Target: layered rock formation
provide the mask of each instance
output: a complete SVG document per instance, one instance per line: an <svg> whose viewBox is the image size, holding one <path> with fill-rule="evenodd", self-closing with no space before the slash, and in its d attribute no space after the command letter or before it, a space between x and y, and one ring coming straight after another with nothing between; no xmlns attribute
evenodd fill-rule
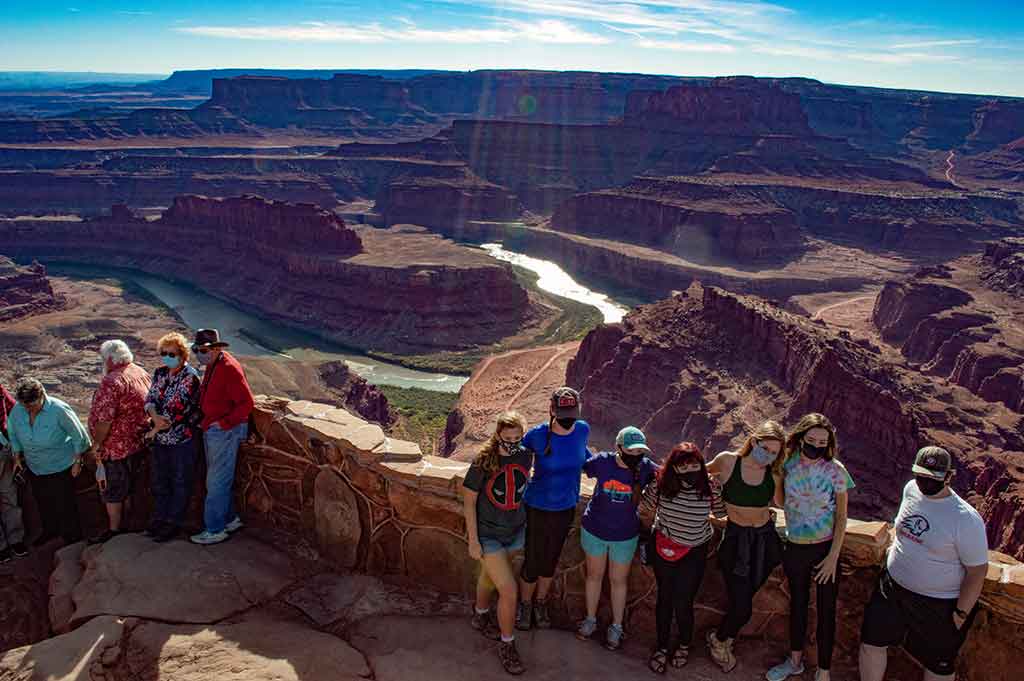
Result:
<svg viewBox="0 0 1024 681"><path fill-rule="evenodd" d="M339 218L315 207L271 202L256 197L222 200L183 196L157 221L142 220L125 217L80 221L5 221L0 224L0 247L17 254L138 269L195 284L247 307L356 347L405 353L468 349L523 332L540 316L510 270L481 254L427 234L362 229L359 233L345 226Z"/></svg>
<svg viewBox="0 0 1024 681"><path fill-rule="evenodd" d="M47 277L45 267L37 262L27 267L21 267L8 258L0 255L0 322L8 322L19 318L54 310L61 308L66 302L63 298L55 293Z"/></svg>
<svg viewBox="0 0 1024 681"><path fill-rule="evenodd" d="M1024 239L1018 238L1008 238L997 242L989 244L986 248L982 264L981 278L989 288L1007 293L1017 298L1024 298Z"/></svg>
<svg viewBox="0 0 1024 681"><path fill-rule="evenodd" d="M633 423L643 428L660 454L680 440L693 440L710 455L736 444L760 422L771 417L789 425L810 411L825 413L838 428L842 458L859 485L850 505L856 514L888 517L895 509L914 452L922 445L936 443L947 447L959 457L957 486L989 520L991 545L1019 554L1024 546L1024 478L1012 462L1024 452L1020 415L1003 405L984 401L965 390L895 365L865 341L858 341L757 299L734 295L715 288L692 289L686 294L636 310L619 325L605 325L588 335L567 372L567 383L580 388L597 437L609 438L622 424ZM623 390L629 390L631 400L621 400Z"/></svg>

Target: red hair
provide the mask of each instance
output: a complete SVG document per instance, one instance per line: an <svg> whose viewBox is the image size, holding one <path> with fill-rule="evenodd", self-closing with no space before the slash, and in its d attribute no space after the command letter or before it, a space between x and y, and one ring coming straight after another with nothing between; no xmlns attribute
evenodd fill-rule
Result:
<svg viewBox="0 0 1024 681"><path fill-rule="evenodd" d="M696 488L701 498L710 498L712 494L704 456L698 446L692 442L683 442L676 445L667 456L658 476L658 494L671 498L678 494L682 486L682 481L679 474L675 470L676 466L692 463L699 463L702 474Z"/></svg>

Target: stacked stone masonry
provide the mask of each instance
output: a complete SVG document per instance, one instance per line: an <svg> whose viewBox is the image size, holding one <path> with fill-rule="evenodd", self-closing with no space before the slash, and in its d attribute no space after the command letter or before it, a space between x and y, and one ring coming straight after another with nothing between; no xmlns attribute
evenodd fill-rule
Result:
<svg viewBox="0 0 1024 681"><path fill-rule="evenodd" d="M471 595L479 567L468 555L460 489L468 463L421 454L417 445L387 437L381 428L340 409L316 403L261 397L254 415L256 437L240 451L237 491L246 522L274 526L297 533L314 542L324 555L341 567L371 574L400 576L447 592ZM981 611L960 660L960 678L969 681L1010 681L1018 676L1012 663L1024 648L1024 564L992 551ZM856 654L862 611L872 589L889 540L889 525L881 521L851 521L842 557L843 572L839 613L838 654L851 661ZM576 527L565 545L555 585L555 624L568 628L582 614L584 602L584 560ZM756 597L754 618L740 635L778 643L787 640L788 591L780 568ZM626 626L633 636L653 640L655 585L651 571L635 563L632 573ZM709 569L697 604L697 630L715 625L724 611L725 595L718 569ZM591 492L585 480L581 509Z"/></svg>

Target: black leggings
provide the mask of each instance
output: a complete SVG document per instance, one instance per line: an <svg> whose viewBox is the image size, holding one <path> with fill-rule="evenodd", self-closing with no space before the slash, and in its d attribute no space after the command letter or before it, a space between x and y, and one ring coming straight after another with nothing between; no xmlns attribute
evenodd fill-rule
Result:
<svg viewBox="0 0 1024 681"><path fill-rule="evenodd" d="M816 564L824 560L831 548L833 542L827 541L815 544L788 544L784 554L783 565L790 589L790 642L792 651L803 651L805 645L810 601L810 591ZM835 639L839 570L836 569L836 579L826 583L815 583L817 604L817 646L818 668L829 671Z"/></svg>
<svg viewBox="0 0 1024 681"><path fill-rule="evenodd" d="M707 559L708 543L693 548L680 560L673 562L666 561L655 551L653 561L653 568L658 587L656 609L657 647L661 649L670 649L671 628L674 614L679 634L678 645L687 647L692 641L694 622L694 600L703 578Z"/></svg>
<svg viewBox="0 0 1024 681"><path fill-rule="evenodd" d="M560 511L547 511L527 506L527 521L525 554L521 575L524 582L532 584L539 578L553 578L565 542L571 527L575 514L575 507Z"/></svg>
<svg viewBox="0 0 1024 681"><path fill-rule="evenodd" d="M727 611L717 630L718 640L735 639L741 630L751 619L753 612L753 602L755 595L781 561L782 545L773 525L757 528L739 527L730 523L726 529L718 553L718 562L723 574L728 600ZM745 574L737 575L738 566L743 562L743 546L747 542L750 546Z"/></svg>
<svg viewBox="0 0 1024 681"><path fill-rule="evenodd" d="M44 475L34 475L30 477L35 502L41 518L44 536L61 536L68 545L82 540L82 532L78 512L75 484L70 467L62 472Z"/></svg>

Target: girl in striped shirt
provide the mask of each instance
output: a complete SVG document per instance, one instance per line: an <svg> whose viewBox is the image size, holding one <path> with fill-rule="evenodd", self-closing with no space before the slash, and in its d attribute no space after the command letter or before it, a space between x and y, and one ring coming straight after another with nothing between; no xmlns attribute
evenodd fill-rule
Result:
<svg viewBox="0 0 1024 681"><path fill-rule="evenodd" d="M654 555L650 557L658 587L656 611L657 646L649 660L649 669L662 675L670 663L675 669L683 667L687 662L694 624L693 608L695 597L703 578L709 545L713 534L711 516L725 516L725 508L718 490L709 477L702 452L693 442L683 442L674 447L668 456L655 484L648 487L644 501L646 507L653 510ZM674 648L670 643L673 615L679 635Z"/></svg>

